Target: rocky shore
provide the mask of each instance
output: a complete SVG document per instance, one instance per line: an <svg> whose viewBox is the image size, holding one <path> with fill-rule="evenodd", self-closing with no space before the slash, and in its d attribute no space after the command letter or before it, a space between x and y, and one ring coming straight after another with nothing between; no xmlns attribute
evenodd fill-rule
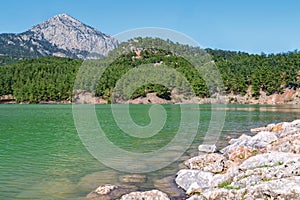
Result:
<svg viewBox="0 0 300 200"><path fill-rule="evenodd" d="M218 152L211 151L212 148L206 148L200 145L199 148L199 155L188 160L184 163L189 169L182 169L177 173L176 182L179 186L183 188L189 196L188 200L237 199L300 199L300 119L289 123L285 122L278 124L271 124L265 127L254 129L250 131L257 133L253 136L243 135L236 139L231 139L228 146L222 149Z"/></svg>
<svg viewBox="0 0 300 200"><path fill-rule="evenodd" d="M218 150L215 145L200 145L198 155L185 161L183 166L176 176L168 178L165 182L169 185L172 184L184 190L186 194L182 196L170 197L169 192L156 190L144 191L137 191L136 186L103 184L87 195L87 199L95 199L108 200L112 199L129 200L155 200L186 199L190 200L239 199L295 199L300 199L300 120L296 120L292 122L285 122L277 124L271 124L267 126L250 130L255 134L254 136L242 135L238 138L229 140L228 144L225 148ZM146 178L142 175L134 175L132 180L132 176L124 177L125 182L130 181L136 182Z"/></svg>

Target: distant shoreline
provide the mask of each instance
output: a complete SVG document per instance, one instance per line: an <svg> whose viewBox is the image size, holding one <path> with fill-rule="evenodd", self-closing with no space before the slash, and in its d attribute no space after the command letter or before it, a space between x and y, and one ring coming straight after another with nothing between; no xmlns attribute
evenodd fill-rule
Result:
<svg viewBox="0 0 300 200"><path fill-rule="evenodd" d="M205 98L193 97L195 98L190 99L180 96L175 96L170 99L172 100L167 100L157 97L155 93L149 93L144 97L139 97L135 99L124 102L114 102L117 104L234 104L267 105L300 105L300 88L295 89L287 89L281 94L273 94L269 96L263 93L261 95L259 98L255 98L248 94L244 95L245 96L229 94L223 97ZM74 103L69 100L59 101L40 101L36 103L31 103L28 101L21 102L17 102L12 95L8 95L0 96L0 104L73 104L71 103L80 104L109 104L108 101L100 97L93 97L90 93L86 93L77 96Z"/></svg>

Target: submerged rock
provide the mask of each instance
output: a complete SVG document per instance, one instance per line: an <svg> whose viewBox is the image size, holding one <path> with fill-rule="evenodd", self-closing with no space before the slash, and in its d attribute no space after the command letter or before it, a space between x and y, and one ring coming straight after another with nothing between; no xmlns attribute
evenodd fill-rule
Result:
<svg viewBox="0 0 300 200"><path fill-rule="evenodd" d="M147 177L145 176L147 175L139 174L126 174L128 175L123 175L119 177L119 179L121 182L128 183L141 183L146 182Z"/></svg>
<svg viewBox="0 0 300 200"><path fill-rule="evenodd" d="M48 200L53 199L62 199L62 197L65 197L65 199L73 199L75 193L76 195L77 191L73 182L66 178L55 178L51 177L53 178L38 181L38 182L32 185L28 185L26 186L26 190L20 190L19 193L14 194L11 198L3 196L3 191L1 188L1 200L8 199L26 199L30 200L35 199L44 199ZM22 177L18 177L21 179L17 179L13 181L22 181L25 185L26 183L27 178L22 179Z"/></svg>
<svg viewBox="0 0 300 200"><path fill-rule="evenodd" d="M168 196L164 193L158 190L150 190L152 191L138 192L132 192L128 194L122 196L120 200L170 200Z"/></svg>
<svg viewBox="0 0 300 200"><path fill-rule="evenodd" d="M99 186L99 187L90 193L86 196L88 199L99 200L112 200L120 198L123 195L134 191L138 189L134 186L130 186L122 185L121 186L117 185L106 184L106 185Z"/></svg>
<svg viewBox="0 0 300 200"><path fill-rule="evenodd" d="M100 185L110 184L112 183L116 183L117 181L118 173L112 170L106 170L104 171L100 171L89 174L83 177L78 184L77 189L78 187L78 190L83 192L86 191L92 191L92 190Z"/></svg>
<svg viewBox="0 0 300 200"><path fill-rule="evenodd" d="M154 187L158 189L163 192L164 192L169 196L174 198L177 197L177 198L183 196L185 194L183 190L179 188L178 187L175 182L175 177L173 176L169 176L161 179L154 180Z"/></svg>

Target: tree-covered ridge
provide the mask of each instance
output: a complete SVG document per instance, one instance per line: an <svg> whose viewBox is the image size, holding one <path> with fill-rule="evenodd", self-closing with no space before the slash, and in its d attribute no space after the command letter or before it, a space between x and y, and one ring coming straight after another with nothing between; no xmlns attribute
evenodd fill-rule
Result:
<svg viewBox="0 0 300 200"><path fill-rule="evenodd" d="M10 56L6 56L0 55L0 67L3 66L15 63L16 62L19 60L23 60L20 58L15 58Z"/></svg>
<svg viewBox="0 0 300 200"><path fill-rule="evenodd" d="M112 94L117 82L126 73L143 65L148 65L152 68L160 65L164 65L176 70L186 78L197 96L202 97L209 97L214 93L220 92L220 88L213 89L209 84L215 84L205 82L199 73L189 61L182 54L189 56L189 58L199 58L200 62L205 63L212 60L220 72L224 85L224 89L227 94L236 94L245 95L251 87L251 95L258 98L262 91L269 95L276 93L280 93L286 88L300 88L300 53L296 51L273 55L254 55L240 52L206 49L207 54L201 49L158 39L146 38L137 38L122 44L118 48L109 54L113 59L109 66L106 68L101 77L95 73L93 77L89 77L81 79L77 77L76 87L92 93L107 100L111 100ZM100 61L82 61L65 58L51 57L24 60L7 66L0 67L0 96L11 94L15 97L18 102L22 102L26 101L34 103L42 101L57 101L72 100L72 93L76 76L81 65L87 62L95 63L89 68L79 72L83 74L92 71L92 67L98 67ZM159 97L169 99L172 91L176 90L178 94L186 94L188 93L184 84L174 78L174 85L180 86L176 88L153 83L138 87L129 98L134 98L145 95L151 92L156 92ZM168 74L163 77L168 80Z"/></svg>
<svg viewBox="0 0 300 200"><path fill-rule="evenodd" d="M153 83L148 84L138 87L133 83L128 83L125 85L132 85L132 87L137 88L133 94L129 98L133 99L142 96L146 96L147 93L156 92L159 97L166 99L170 99L171 91L176 87L177 93L187 95L191 92L189 87L185 84L181 78L173 73L167 70L162 73L157 67L163 65L172 68L186 79L196 95L200 97L207 97L210 95L207 88L206 84L197 71L184 57L174 55L172 52L159 49L143 49L137 56L137 52L131 52L116 59L105 71L101 77L96 90L96 95L101 96L105 98L110 99L114 88L118 80L119 80L129 71L144 65L152 69L148 73L150 72L152 76L162 77L156 79L156 82L162 82L166 83L165 85ZM134 80L138 83L140 79L147 80L146 76L150 76L147 73L143 74L139 73L138 80L133 73L133 76L127 81ZM166 79L163 81L158 81L161 79ZM128 88L129 91L131 88Z"/></svg>
<svg viewBox="0 0 300 200"><path fill-rule="evenodd" d="M40 101L59 101L71 99L73 86L76 73L82 61L74 60L66 58L48 57L43 57L45 58L32 59L21 61L11 65L0 67L0 95L12 94L18 102L28 101L32 103L36 103Z"/></svg>
<svg viewBox="0 0 300 200"><path fill-rule="evenodd" d="M249 86L252 86L252 95L256 97L260 96L260 91L264 91L268 95L276 93L280 93L286 88L298 88L300 85L300 80L298 74L300 70L300 53L297 51L285 53L265 55L266 54L258 55L252 55L247 53L216 50L207 49L208 53L210 53L217 66L221 72L225 87L227 93L241 94L242 95L246 93Z"/></svg>

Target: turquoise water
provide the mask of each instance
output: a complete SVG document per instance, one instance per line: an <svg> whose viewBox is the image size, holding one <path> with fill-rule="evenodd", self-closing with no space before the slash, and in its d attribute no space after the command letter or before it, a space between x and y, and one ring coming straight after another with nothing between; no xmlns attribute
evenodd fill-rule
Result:
<svg viewBox="0 0 300 200"><path fill-rule="evenodd" d="M109 183L116 184L120 182L119 177L127 173L114 170L102 164L90 154L80 140L74 124L71 105L0 105L0 199L81 199L88 193L100 184ZM251 128L282 121L291 121L300 117L299 106L228 105L226 109L226 121L218 145L222 146L226 137L231 136L236 137L243 133L248 133ZM122 132L114 121L109 105L96 105L97 115L108 137L115 145L128 151L143 152L150 152L162 147L172 139L178 130L180 118L180 107L176 105L164 105L168 117L161 133L147 140L130 137ZM211 115L211 107L207 105L199 105L200 123L197 135L193 143L178 161L158 171L148 173L146 183L138 184L139 189L152 189L154 180L170 175L174 175L178 169L178 165L186 158L195 154L197 146L201 143L207 130ZM140 125L147 125L150 121L148 113L150 106L144 105L132 105L129 110L133 120ZM186 106L185 112L196 112ZM216 109L221 111L225 109L221 107ZM123 109L121 105L119 109Z"/></svg>

